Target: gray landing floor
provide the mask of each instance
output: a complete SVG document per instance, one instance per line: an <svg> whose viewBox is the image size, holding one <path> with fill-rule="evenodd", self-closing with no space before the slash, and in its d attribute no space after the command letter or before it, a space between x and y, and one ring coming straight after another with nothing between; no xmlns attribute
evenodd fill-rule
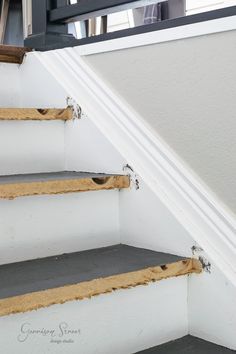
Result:
<svg viewBox="0 0 236 354"><path fill-rule="evenodd" d="M137 353L135 354L231 354L236 353L236 350L231 350L200 339L189 335L174 341Z"/></svg>

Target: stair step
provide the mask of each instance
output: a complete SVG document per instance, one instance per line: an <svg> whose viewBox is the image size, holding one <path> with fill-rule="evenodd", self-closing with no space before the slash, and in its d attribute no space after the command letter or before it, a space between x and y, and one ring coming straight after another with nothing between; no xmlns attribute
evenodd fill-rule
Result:
<svg viewBox="0 0 236 354"><path fill-rule="evenodd" d="M182 257L124 245L116 245L108 247L51 257L4 265L0 266L0 316L21 312L31 311L39 308L74 300L81 300L93 296L107 293L119 289L124 289L171 277L201 272L201 266L199 261Z"/></svg>
<svg viewBox="0 0 236 354"><path fill-rule="evenodd" d="M19 47L6 45L0 45L0 62L10 63L21 64L26 53L31 51L33 49L23 47Z"/></svg>
<svg viewBox="0 0 236 354"><path fill-rule="evenodd" d="M61 194L75 192L79 192L114 189L128 188L130 184L130 180L128 176L116 175L100 174L80 172L73 172L65 171L63 172L41 173L16 175L0 176L0 198L5 199L13 199L17 197L50 194Z"/></svg>
<svg viewBox="0 0 236 354"><path fill-rule="evenodd" d="M46 108L42 109L38 108L0 108L0 120L65 120L63 121L71 120L73 117L73 111L71 107L66 107L68 108L54 109Z"/></svg>
<svg viewBox="0 0 236 354"><path fill-rule="evenodd" d="M158 346L153 348L136 353L137 354L194 354L227 354L236 353L236 351L228 349L223 347L203 340L189 335L184 337Z"/></svg>

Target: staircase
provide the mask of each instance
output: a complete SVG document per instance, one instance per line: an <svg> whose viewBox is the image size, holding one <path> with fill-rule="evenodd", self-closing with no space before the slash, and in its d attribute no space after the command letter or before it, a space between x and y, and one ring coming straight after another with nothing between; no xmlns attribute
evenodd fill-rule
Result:
<svg viewBox="0 0 236 354"><path fill-rule="evenodd" d="M119 195L126 190L128 194L134 187L130 176L123 174L113 174L102 171L96 172L62 170L8 174L0 176L0 206L3 216L3 244L0 262L0 338L1 352L5 354L20 353L37 353L130 354L146 350L141 353L184 353L189 354L230 353L231 351L187 335L187 282L189 275L202 273L202 265L198 259L136 247L119 242L120 236L112 234L118 225L114 215L119 209ZM14 121L18 125L45 121L46 125L60 122L67 125L73 118L72 108L1 108L0 110L0 124L10 124ZM27 51L7 49L8 54L2 54L6 49L0 48L0 59L14 63L22 63L22 53ZM74 235L77 229L79 234L70 241L70 233ZM51 216L53 222L48 221ZM10 59L11 52L14 58Z"/></svg>

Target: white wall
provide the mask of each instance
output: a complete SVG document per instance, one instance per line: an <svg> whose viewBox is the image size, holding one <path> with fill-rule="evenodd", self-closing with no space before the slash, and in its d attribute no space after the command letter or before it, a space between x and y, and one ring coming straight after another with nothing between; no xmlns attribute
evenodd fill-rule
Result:
<svg viewBox="0 0 236 354"><path fill-rule="evenodd" d="M200 276L196 276L194 275L189 278L188 295L189 328L190 334L232 349L236 350L236 338L235 334L236 330L236 289L227 280L218 268L212 263L210 274L204 273Z"/></svg>
<svg viewBox="0 0 236 354"><path fill-rule="evenodd" d="M43 151L41 154L42 160L47 161L50 157L50 151L60 129L61 139L61 147L57 146L61 159L64 165L63 169L82 171L110 173L121 173L125 161L120 155L91 122L87 117L83 116L81 120L77 120L68 122L51 122L51 128L47 121L45 124L45 136L44 149L48 152L48 156L44 156ZM47 107L56 107L60 108L66 106L68 94L53 77L48 72L37 59L33 53L29 53L24 63L20 69L21 95L21 107L38 107L42 108ZM51 144L47 145L47 136L51 137ZM62 165L58 166L58 170L62 169ZM52 130L49 132L49 128L54 129L54 135ZM51 166L56 163L51 160ZM38 141L43 139L40 135ZM37 137L35 142L37 145ZM55 150L55 157L57 155ZM64 150L62 153L62 147Z"/></svg>
<svg viewBox="0 0 236 354"><path fill-rule="evenodd" d="M75 120L67 123L65 131L65 150L66 170L75 170L93 172L102 172L123 174L123 167L126 163L124 159L114 148L111 144L91 121L88 117L82 116L81 120Z"/></svg>
<svg viewBox="0 0 236 354"><path fill-rule="evenodd" d="M42 65L40 65L38 61L35 57L33 52L27 54L22 65L20 67L20 93L21 107L52 108L62 108L67 106L67 94L65 91L55 80Z"/></svg>
<svg viewBox="0 0 236 354"><path fill-rule="evenodd" d="M118 94L124 98L191 168L223 203L224 202L235 214L236 210L236 166L235 162L236 150L235 140L236 128L235 112L236 108L236 88L235 77L236 73L235 58L236 54L235 31L227 32L185 39L169 42L87 56L85 60Z"/></svg>
<svg viewBox="0 0 236 354"><path fill-rule="evenodd" d="M209 11L222 8L225 7L232 6L236 5L236 1L234 0L219 0L221 1L213 0L187 0L186 2L186 6L187 14L190 15L201 12Z"/></svg>
<svg viewBox="0 0 236 354"><path fill-rule="evenodd" d="M13 315L0 318L0 340L1 352L5 354L20 353L40 354L45 353L60 354L130 354L186 335L188 331L187 322L187 277L181 277L167 280L126 290L121 290L82 301L70 302L63 305L55 305L48 308L23 314ZM53 339L58 340L66 338L58 338L58 327L62 322L66 322L70 329L79 329L81 332L79 336L75 335L67 336L68 339L72 339L75 343L60 344L50 343L50 336L32 335L22 344L16 339L21 334L21 326L28 322L28 328L35 329L55 329L57 335ZM27 325L22 328L24 332ZM23 334L19 339L24 339Z"/></svg>
<svg viewBox="0 0 236 354"><path fill-rule="evenodd" d="M178 255L187 256L192 256L191 247L196 244L184 228L179 224L170 212L161 202L148 187L144 184L142 180L138 177L140 187L137 191L134 187L130 190L123 190L120 194L120 223L121 241L123 243L135 246Z"/></svg>

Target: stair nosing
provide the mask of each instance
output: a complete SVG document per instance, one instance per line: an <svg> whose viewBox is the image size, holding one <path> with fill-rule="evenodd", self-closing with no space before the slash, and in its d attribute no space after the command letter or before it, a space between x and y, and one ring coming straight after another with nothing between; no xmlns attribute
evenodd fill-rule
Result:
<svg viewBox="0 0 236 354"><path fill-rule="evenodd" d="M130 185L130 180L129 176L125 175L97 173L93 173L70 171L59 171L61 172L56 172L10 175L0 176L0 199L14 199L18 197L22 197L38 195L51 195L92 191L116 189L128 188Z"/></svg>
<svg viewBox="0 0 236 354"><path fill-rule="evenodd" d="M58 120L67 121L73 119L73 108L69 106L65 108L10 108L0 107L0 121L60 121Z"/></svg>

